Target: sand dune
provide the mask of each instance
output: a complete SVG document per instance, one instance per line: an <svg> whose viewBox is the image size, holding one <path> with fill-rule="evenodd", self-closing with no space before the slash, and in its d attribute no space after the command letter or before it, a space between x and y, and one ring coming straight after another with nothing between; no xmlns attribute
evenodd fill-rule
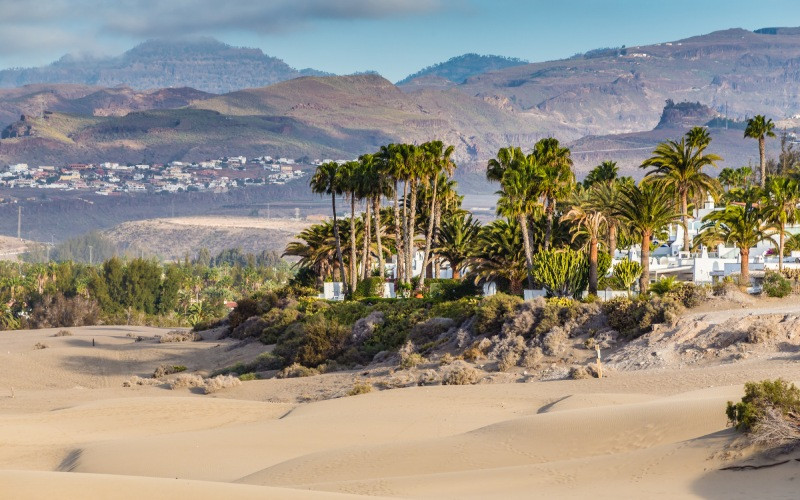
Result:
<svg viewBox="0 0 800 500"><path fill-rule="evenodd" d="M123 387L121 383L132 375L147 376L158 363L184 364L191 370L229 364L264 347L227 340L172 344L135 340L136 336L153 337L164 330L135 327L72 328L72 336L52 337L56 330L1 333L0 344L0 498L346 498L350 495L419 498L726 498L794 498L800 463L793 461L768 469L748 471L719 470L747 458L732 451L738 435L725 425L724 402L740 397L744 381L778 376L800 381L800 367L792 356L768 357L700 367L609 373L609 378L467 386L413 387L304 403L305 394L340 394L362 375L346 372L304 379L256 380L208 396L187 388L171 390L166 385ZM48 343L47 349L33 349L36 342Z"/></svg>

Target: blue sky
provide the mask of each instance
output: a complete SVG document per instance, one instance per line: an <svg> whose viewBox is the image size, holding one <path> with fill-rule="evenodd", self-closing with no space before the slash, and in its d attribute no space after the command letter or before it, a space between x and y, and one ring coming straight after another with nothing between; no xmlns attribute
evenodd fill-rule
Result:
<svg viewBox="0 0 800 500"><path fill-rule="evenodd" d="M467 52L505 55L536 61L562 58L599 47L656 43L734 27L750 29L772 26L800 26L800 8L795 0L763 0L759 2L735 0L572 0L553 1L489 0L240 0L225 2L215 0L44 0L33 8L30 3L19 0L0 0L0 68L39 65L53 61L65 53L107 55L116 55L145 39L186 34L212 36L231 44L258 48L298 68L310 67L339 74L374 69L394 82L421 68Z"/></svg>

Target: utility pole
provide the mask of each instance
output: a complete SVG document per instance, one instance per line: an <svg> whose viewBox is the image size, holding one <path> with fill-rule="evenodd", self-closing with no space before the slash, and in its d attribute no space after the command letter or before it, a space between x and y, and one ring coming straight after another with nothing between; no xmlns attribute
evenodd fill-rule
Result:
<svg viewBox="0 0 800 500"><path fill-rule="evenodd" d="M270 213L270 205L271 204L267 203L267 219L269 219L271 218Z"/></svg>
<svg viewBox="0 0 800 500"><path fill-rule="evenodd" d="M20 241L22 239L21 236L21 206L19 206L18 209L18 220L17 237Z"/></svg>
<svg viewBox="0 0 800 500"><path fill-rule="evenodd" d="M93 263L93 246L91 245L88 246L89 252L89 265L92 265Z"/></svg>

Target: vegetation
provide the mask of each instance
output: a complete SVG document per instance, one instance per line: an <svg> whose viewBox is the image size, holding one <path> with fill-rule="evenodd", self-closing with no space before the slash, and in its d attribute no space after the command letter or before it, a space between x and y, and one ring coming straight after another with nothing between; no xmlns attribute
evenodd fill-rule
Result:
<svg viewBox="0 0 800 500"><path fill-rule="evenodd" d="M770 446L796 444L800 436L800 390L796 386L781 379L745 383L745 394L739 403L727 402L726 414L729 421L737 430L747 433L758 444Z"/></svg>

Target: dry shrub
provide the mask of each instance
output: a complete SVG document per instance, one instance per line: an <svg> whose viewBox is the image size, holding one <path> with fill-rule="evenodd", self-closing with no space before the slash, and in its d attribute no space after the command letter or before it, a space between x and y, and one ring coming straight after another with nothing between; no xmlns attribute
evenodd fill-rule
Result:
<svg viewBox="0 0 800 500"><path fill-rule="evenodd" d="M457 362L452 365L451 369L447 371L442 380L442 385L469 385L476 384L480 379L480 374L476 369L463 362Z"/></svg>
<svg viewBox="0 0 800 500"><path fill-rule="evenodd" d="M442 365L448 365L454 362L455 358L452 354L448 353L444 353L439 360L439 364Z"/></svg>
<svg viewBox="0 0 800 500"><path fill-rule="evenodd" d="M202 340L202 337L197 333L193 331L173 330L164 335L159 338L159 342L162 343L182 342L189 341L197 341Z"/></svg>
<svg viewBox="0 0 800 500"><path fill-rule="evenodd" d="M426 362L426 360L423 356L418 353L410 353L408 354L401 354L400 365L401 369L410 369L415 367L421 364Z"/></svg>
<svg viewBox="0 0 800 500"><path fill-rule="evenodd" d="M767 447L793 445L800 442L800 417L792 414L788 415L784 415L779 409L770 406L765 408L757 423L750 434L750 438L754 444Z"/></svg>
<svg viewBox="0 0 800 500"><path fill-rule="evenodd" d="M422 386L437 385L441 383L440 377L436 370L429 369L422 372L419 376L418 381L418 385Z"/></svg>
<svg viewBox="0 0 800 500"><path fill-rule="evenodd" d="M182 365L167 365L161 364L154 370L153 377L157 379L172 374L181 372L186 371L187 367Z"/></svg>
<svg viewBox="0 0 800 500"><path fill-rule="evenodd" d="M418 345L424 344L432 341L456 325L453 319L441 317L434 317L413 326L408 336L409 340Z"/></svg>
<svg viewBox="0 0 800 500"><path fill-rule="evenodd" d="M59 331L52 336L54 337L59 337L72 336L73 334L68 330L61 330Z"/></svg>
<svg viewBox="0 0 800 500"><path fill-rule="evenodd" d="M350 341L355 344L360 344L372 336L378 327L384 324L385 320L385 316L383 312L379 311L371 311L366 317L360 318L355 322L352 328Z"/></svg>
<svg viewBox="0 0 800 500"><path fill-rule="evenodd" d="M777 334L775 327L764 321L756 321L747 329L747 342L752 344L765 343L775 338Z"/></svg>
<svg viewBox="0 0 800 500"><path fill-rule="evenodd" d="M185 387L191 388L196 387L203 387L205 384L205 380L200 375L194 374L181 374L173 380L169 382L170 389L175 389Z"/></svg>
<svg viewBox="0 0 800 500"><path fill-rule="evenodd" d="M224 389L241 385L241 382L238 377L230 375L218 375L216 377L205 379L204 384L204 390L205 394L210 394L218 391Z"/></svg>
<svg viewBox="0 0 800 500"><path fill-rule="evenodd" d="M509 351L502 356L498 362L497 369L500 371L505 372L516 366L520 359L520 355L516 352Z"/></svg>
<svg viewBox="0 0 800 500"><path fill-rule="evenodd" d="M73 327L97 324L100 316L100 308L96 301L77 295L73 297L65 297L62 293L43 296L40 302L34 306L27 323L27 328Z"/></svg>
<svg viewBox="0 0 800 500"><path fill-rule="evenodd" d="M36 350L45 349L49 347L47 344L41 342L37 342L34 346L34 350Z"/></svg>
<svg viewBox="0 0 800 500"><path fill-rule="evenodd" d="M572 366L569 371L569 378L577 380L581 379L585 379L592 378L592 374L590 372L585 366Z"/></svg>
<svg viewBox="0 0 800 500"><path fill-rule="evenodd" d="M298 363L293 363L282 370L275 376L278 378L291 378L306 377L315 375L319 374L319 371L315 369L306 367Z"/></svg>
<svg viewBox="0 0 800 500"><path fill-rule="evenodd" d="M354 396L368 393L373 390L373 386L368 383L356 382L351 390L346 394L349 396Z"/></svg>
<svg viewBox="0 0 800 500"><path fill-rule="evenodd" d="M539 367L539 365L544 356L543 350L539 347L532 347L526 351L522 357L521 364L524 368L533 369Z"/></svg>
<svg viewBox="0 0 800 500"><path fill-rule="evenodd" d="M128 380L123 382L123 387L144 386L151 386L160 385L162 382L159 380L152 378L144 378L137 376L133 376Z"/></svg>
<svg viewBox="0 0 800 500"><path fill-rule="evenodd" d="M544 335L541 341L544 354L553 356L557 356L563 352L567 348L568 334L565 328L561 327L555 327Z"/></svg>

